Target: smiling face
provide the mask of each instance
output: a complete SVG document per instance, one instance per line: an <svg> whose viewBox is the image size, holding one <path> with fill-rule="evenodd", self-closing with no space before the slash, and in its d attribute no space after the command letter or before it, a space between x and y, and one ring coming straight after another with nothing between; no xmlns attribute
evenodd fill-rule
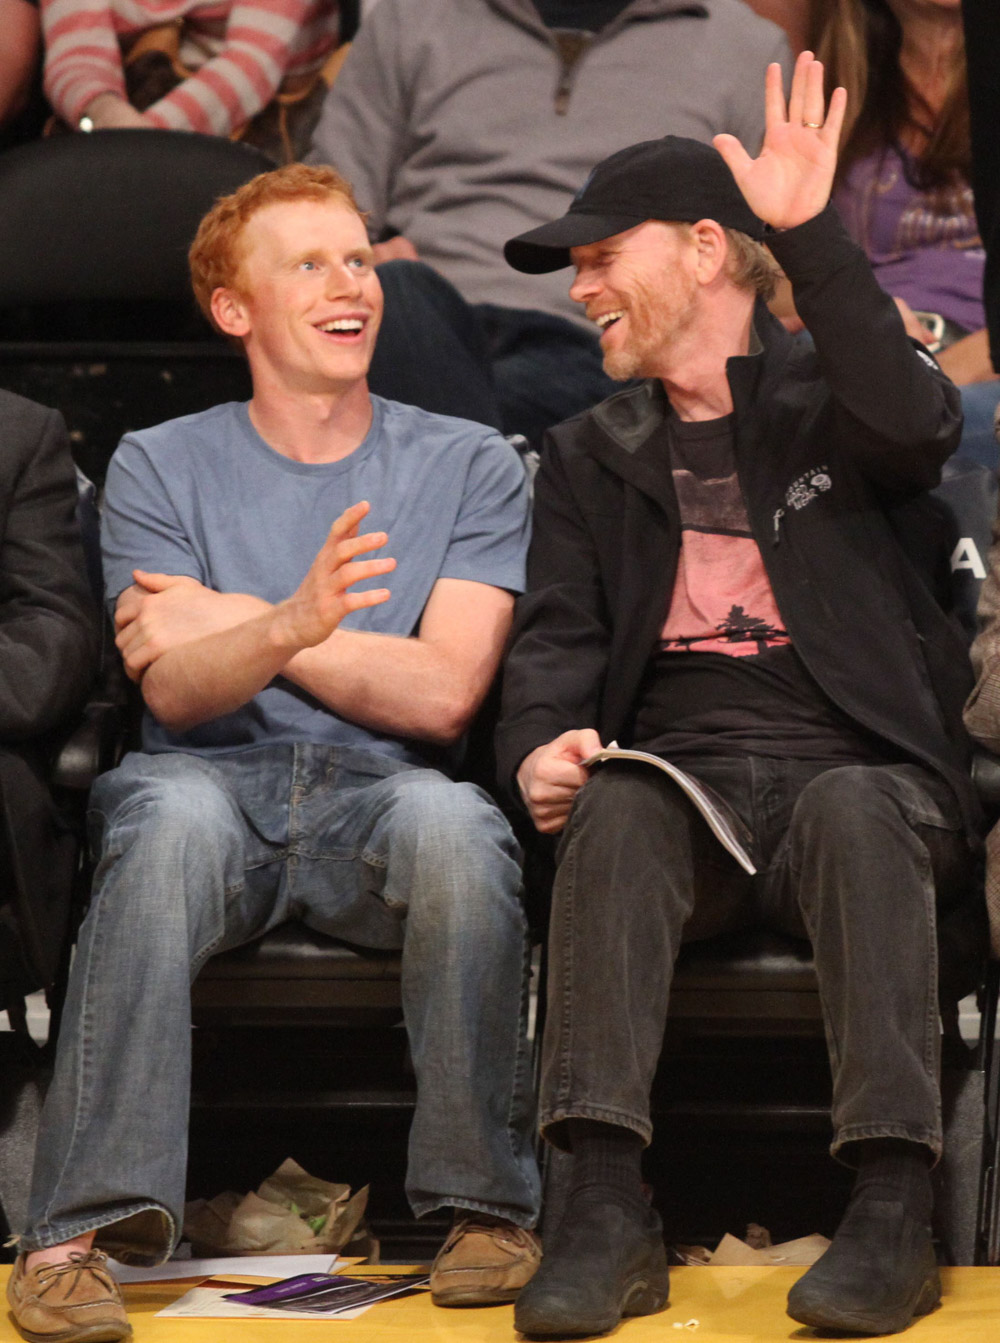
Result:
<svg viewBox="0 0 1000 1343"><path fill-rule="evenodd" d="M224 331L243 340L255 383L265 381L291 392L318 394L343 391L366 378L382 313L383 300L364 223L354 211L340 201L308 199L267 205L251 217L241 232L239 274L232 288L214 291L211 311Z"/></svg>
<svg viewBox="0 0 1000 1343"><path fill-rule="evenodd" d="M571 248L571 258L577 273L569 297L585 305L586 315L600 327L605 370L614 380L658 376L673 347L689 332L698 312L699 285L695 277L697 251L687 228L659 221L650 221L591 245Z"/></svg>

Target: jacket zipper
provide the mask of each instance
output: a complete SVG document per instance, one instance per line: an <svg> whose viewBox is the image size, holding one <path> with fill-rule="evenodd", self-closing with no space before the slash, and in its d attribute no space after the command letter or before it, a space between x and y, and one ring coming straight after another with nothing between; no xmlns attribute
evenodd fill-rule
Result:
<svg viewBox="0 0 1000 1343"><path fill-rule="evenodd" d="M594 34L580 31L555 30L551 34L561 62L560 72L555 97L555 111L557 115L563 116L567 115L576 71L581 59L592 44Z"/></svg>

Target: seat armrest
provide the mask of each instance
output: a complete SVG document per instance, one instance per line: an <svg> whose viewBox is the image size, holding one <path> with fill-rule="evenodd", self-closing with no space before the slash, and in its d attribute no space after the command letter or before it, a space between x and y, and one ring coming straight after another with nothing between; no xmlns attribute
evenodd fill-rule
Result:
<svg viewBox="0 0 1000 1343"><path fill-rule="evenodd" d="M105 699L88 701L79 722L62 744L55 758L50 777L51 786L76 791L86 791L99 775L117 763L125 733L125 713L122 705Z"/></svg>

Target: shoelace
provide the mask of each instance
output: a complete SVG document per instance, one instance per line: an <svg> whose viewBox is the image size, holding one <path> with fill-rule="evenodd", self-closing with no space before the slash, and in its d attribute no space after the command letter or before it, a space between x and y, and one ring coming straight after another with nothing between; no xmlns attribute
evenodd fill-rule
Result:
<svg viewBox="0 0 1000 1343"><path fill-rule="evenodd" d="M512 1245L530 1248L535 1244L530 1232L523 1228L497 1220L481 1220L473 1215L455 1223L448 1238L448 1247L454 1244L460 1236L468 1232L482 1232L495 1235L499 1240L505 1240Z"/></svg>
<svg viewBox="0 0 1000 1343"><path fill-rule="evenodd" d="M109 1274L106 1268L107 1257L103 1252L92 1249L83 1253L76 1251L70 1252L65 1262L57 1264L46 1264L38 1271L38 1295L43 1296L62 1278L71 1273L76 1275L69 1287L69 1294L75 1291L85 1271L95 1272L102 1282L109 1290L113 1290Z"/></svg>

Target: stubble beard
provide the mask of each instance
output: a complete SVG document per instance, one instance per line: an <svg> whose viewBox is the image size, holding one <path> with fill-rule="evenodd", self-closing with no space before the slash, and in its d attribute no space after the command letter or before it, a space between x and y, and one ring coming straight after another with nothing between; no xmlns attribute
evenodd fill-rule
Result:
<svg viewBox="0 0 1000 1343"><path fill-rule="evenodd" d="M669 352L688 331L695 319L696 303L696 289L693 284L687 289L679 285L675 274L671 271L664 279L664 291L653 298L648 291L637 293L627 305L625 318L631 326L631 340L620 348L605 352L603 358L604 372L615 381L628 381L638 378L658 376L656 370L668 360Z"/></svg>
<svg viewBox="0 0 1000 1343"><path fill-rule="evenodd" d="M604 357L603 367L606 374L615 381L628 381L638 377L643 376L642 371L643 360L637 351L626 349L608 352Z"/></svg>

